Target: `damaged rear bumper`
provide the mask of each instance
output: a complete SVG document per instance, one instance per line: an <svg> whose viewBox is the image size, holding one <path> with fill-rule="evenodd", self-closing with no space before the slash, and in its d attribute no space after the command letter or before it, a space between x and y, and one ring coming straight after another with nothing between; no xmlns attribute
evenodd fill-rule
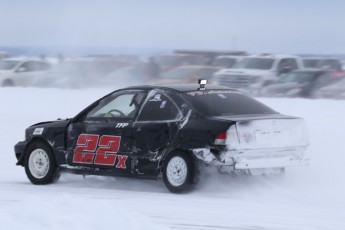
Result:
<svg viewBox="0 0 345 230"><path fill-rule="evenodd" d="M283 167L302 166L309 165L309 159L307 158L296 158L286 157L283 157L279 158L259 159L242 159L236 160L234 165L234 169L249 169L268 168L278 168Z"/></svg>
<svg viewBox="0 0 345 230"><path fill-rule="evenodd" d="M218 155L213 154L209 149L202 149L192 150L197 159L201 160L210 165L227 166L232 166L236 169L253 169L272 168L276 168L298 166L304 166L309 164L309 159L304 156L305 155L306 147L297 147L293 148L286 148L264 149L231 150L229 150L222 152Z"/></svg>

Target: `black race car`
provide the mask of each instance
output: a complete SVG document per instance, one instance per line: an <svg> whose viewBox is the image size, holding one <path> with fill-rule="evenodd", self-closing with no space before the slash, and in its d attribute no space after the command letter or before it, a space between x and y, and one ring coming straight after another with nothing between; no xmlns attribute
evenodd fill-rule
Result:
<svg viewBox="0 0 345 230"><path fill-rule="evenodd" d="M303 119L280 114L252 98L238 91L223 86L193 85L147 86L131 87L114 91L93 103L73 118L69 119L38 123L26 129L25 140L15 144L15 155L18 160L17 165L23 166L30 181L34 184L49 184L59 178L60 173L65 171L85 175L105 175L150 178L158 178L161 174L168 189L176 193L189 190L197 182L199 163L224 167L232 170L253 172L252 174L272 172L278 173L288 166L305 164L307 160L304 156L308 141L305 125Z"/></svg>

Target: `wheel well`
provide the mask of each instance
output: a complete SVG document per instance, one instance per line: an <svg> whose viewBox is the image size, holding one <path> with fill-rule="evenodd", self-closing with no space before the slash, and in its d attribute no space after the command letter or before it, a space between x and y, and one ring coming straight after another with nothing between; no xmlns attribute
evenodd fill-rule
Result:
<svg viewBox="0 0 345 230"><path fill-rule="evenodd" d="M24 151L20 157L20 159L19 159L17 164L24 166L22 165L24 165L24 161L26 153L27 150L30 145L35 142L40 142L46 145L48 146L46 147L49 147L52 152L53 154L54 152L54 157L56 158L55 154L52 147L49 143L49 142L44 139L40 137L35 137L33 138L32 138L30 142L28 142L27 146L26 146Z"/></svg>
<svg viewBox="0 0 345 230"><path fill-rule="evenodd" d="M163 153L160 161L158 165L158 171L161 172L163 167L164 162L168 155L172 153L177 151L182 152L183 152L188 155L193 159L194 159L193 155L194 156L192 151L191 150L187 150L179 148L173 148L175 149L170 149L168 150L164 153Z"/></svg>

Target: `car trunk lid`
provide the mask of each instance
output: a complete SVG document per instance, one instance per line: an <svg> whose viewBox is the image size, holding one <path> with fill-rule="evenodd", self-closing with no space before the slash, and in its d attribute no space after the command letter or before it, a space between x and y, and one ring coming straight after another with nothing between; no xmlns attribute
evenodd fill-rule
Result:
<svg viewBox="0 0 345 230"><path fill-rule="evenodd" d="M307 129L304 119L295 117L278 114L272 114L268 115L257 115L235 116L219 116L214 118L222 120L226 120L235 122L227 131L227 135L226 146L230 150L265 149L299 147L306 147L309 143Z"/></svg>

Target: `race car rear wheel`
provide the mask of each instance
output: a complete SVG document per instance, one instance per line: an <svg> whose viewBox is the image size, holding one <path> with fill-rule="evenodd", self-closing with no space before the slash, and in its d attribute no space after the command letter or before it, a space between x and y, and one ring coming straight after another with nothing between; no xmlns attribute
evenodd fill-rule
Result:
<svg viewBox="0 0 345 230"><path fill-rule="evenodd" d="M194 183L196 176L194 165L193 158L186 153L180 151L176 151L169 154L165 160L163 166L163 179L165 184L169 191L175 193L179 193L189 191L192 187Z"/></svg>
<svg viewBox="0 0 345 230"><path fill-rule="evenodd" d="M26 174L30 181L34 184L47 184L51 183L57 179L59 175L57 169L55 157L50 147L46 144L38 141L31 144L27 149L25 155L25 161L24 165Z"/></svg>

